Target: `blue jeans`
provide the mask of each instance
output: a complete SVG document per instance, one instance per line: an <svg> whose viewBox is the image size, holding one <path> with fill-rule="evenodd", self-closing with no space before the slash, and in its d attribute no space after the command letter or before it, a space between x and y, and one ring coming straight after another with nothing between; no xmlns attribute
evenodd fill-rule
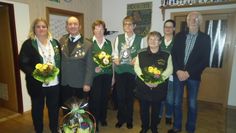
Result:
<svg viewBox="0 0 236 133"><path fill-rule="evenodd" d="M174 76L174 86L175 90L174 94L175 98L174 105L174 129L181 129L182 125L182 107L184 88L185 83L187 86L187 94L188 110L187 117L186 130L189 132L194 132L196 127L197 113L197 99L199 87L200 81L194 80L179 81L178 77Z"/></svg>
<svg viewBox="0 0 236 133"><path fill-rule="evenodd" d="M166 100L164 101L162 101L160 111L159 118L161 118L163 113L164 108L165 108L165 112L166 118L172 118L172 116L174 109L174 94L173 81L170 81L169 79L168 83L168 87Z"/></svg>

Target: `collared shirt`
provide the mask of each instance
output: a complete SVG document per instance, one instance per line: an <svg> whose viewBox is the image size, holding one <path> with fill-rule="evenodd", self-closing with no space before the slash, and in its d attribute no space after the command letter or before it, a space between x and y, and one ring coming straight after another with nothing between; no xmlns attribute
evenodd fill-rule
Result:
<svg viewBox="0 0 236 133"><path fill-rule="evenodd" d="M71 38L72 37L74 37L73 42L75 42L81 38L81 35L79 34L75 36L72 36L70 33L69 37L70 41L72 41Z"/></svg>
<svg viewBox="0 0 236 133"><path fill-rule="evenodd" d="M118 58L119 56L119 52L118 47L119 39L118 36L115 40L115 43L113 49L113 56L114 58ZM126 32L125 34L125 40L128 45L129 43L129 47L131 47L132 46L136 35L134 34L130 37L129 38ZM145 48L146 47L144 43L143 42L143 38L140 45L140 49Z"/></svg>
<svg viewBox="0 0 236 133"><path fill-rule="evenodd" d="M106 40L103 36L103 40L101 44L100 45L96 38L94 35L92 40L94 41L92 42L96 41L96 43L97 43L99 48L102 49L103 46L106 41Z"/></svg>
<svg viewBox="0 0 236 133"><path fill-rule="evenodd" d="M194 45L196 41L196 39L198 35L197 33L193 34L194 33L190 33L188 34L187 35L187 36L185 44L186 44L185 51L184 63L186 66L189 57L193 49Z"/></svg>
<svg viewBox="0 0 236 133"><path fill-rule="evenodd" d="M39 38L36 38L38 46L38 49L39 53L43 59L43 62L44 64L49 63L53 63L51 64L55 65L55 61L54 57L55 53L53 49L53 47L50 41L51 40L48 40L47 45L43 45L38 39ZM43 82L42 87L47 87L54 86L59 84L59 80L58 77L59 76L55 77L56 78L48 83L50 84L44 84Z"/></svg>

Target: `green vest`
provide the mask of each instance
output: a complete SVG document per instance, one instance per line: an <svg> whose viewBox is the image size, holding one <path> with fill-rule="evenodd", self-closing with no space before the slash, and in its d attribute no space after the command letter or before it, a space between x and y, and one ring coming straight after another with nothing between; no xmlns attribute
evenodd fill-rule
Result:
<svg viewBox="0 0 236 133"><path fill-rule="evenodd" d="M141 45L142 38L141 36L136 34L135 37L135 38L131 47L130 48L131 57L132 59L136 57L137 55L137 54L141 48L140 44ZM133 65L129 64L119 64L121 65L117 65L115 68L115 72L119 74L127 72L133 74L135 74ZM118 40L119 40L118 44L118 48L119 56L122 48L122 45L126 44L125 38L125 34L122 34L118 35Z"/></svg>
<svg viewBox="0 0 236 133"><path fill-rule="evenodd" d="M170 44L168 45L170 46L166 46L165 44L165 40L163 36L162 41L160 46L162 51L164 51L168 53L171 53L172 47L173 47L174 39L173 37L172 40Z"/></svg>
<svg viewBox="0 0 236 133"><path fill-rule="evenodd" d="M95 39L93 42L93 48L92 50L93 56L98 53L102 51L106 52L107 54L112 55L112 46L110 41L106 39L106 40L102 48L100 50L100 48L97 43ZM109 67L105 68L101 68L101 71L97 73L95 73L95 77L96 76L103 74L112 74L112 65ZM99 66L96 62L95 64L95 68Z"/></svg>

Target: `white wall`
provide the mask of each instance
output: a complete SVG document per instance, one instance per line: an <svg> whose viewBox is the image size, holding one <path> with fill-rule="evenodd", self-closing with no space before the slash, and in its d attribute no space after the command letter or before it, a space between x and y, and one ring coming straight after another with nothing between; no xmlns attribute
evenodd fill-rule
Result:
<svg viewBox="0 0 236 133"><path fill-rule="evenodd" d="M229 94L228 105L231 106L236 106L236 45L234 40L235 47L234 45L234 57L232 70L231 77L230 85Z"/></svg>
<svg viewBox="0 0 236 133"><path fill-rule="evenodd" d="M103 19L106 23L108 30L116 30L120 32L118 33L123 33L122 26L122 21L125 16L126 16L127 12L127 4L134 3L147 2L147 0L103 0L103 3L102 8L103 6L102 17ZM152 22L151 31L156 30L162 33L162 28L163 24L161 12L160 8L159 8L161 4L161 0L149 0L153 2L152 17ZM236 8L236 4L231 4L233 5L226 5L202 7L190 8L185 8L167 9L165 12L165 19L169 19L172 12L181 12L197 10L197 11L212 10L223 9ZM229 105L236 106L236 60L236 55L235 53L234 60L234 64L232 68L234 69L232 73L231 83L231 87L230 87L228 103ZM115 36L113 36L109 38L112 42L114 40Z"/></svg>
<svg viewBox="0 0 236 133"><path fill-rule="evenodd" d="M108 30L112 30L119 31L119 33L117 34L123 33L122 23L123 19L127 14L127 4L138 3L147 2L151 2L153 3L152 16L152 20L151 31L154 30L158 30L156 31L162 32L162 27L163 23L160 19L160 22L159 20L161 16L161 13L159 9L160 1L161 0L149 0L151 1L143 0L103 0L103 3L102 8L103 6L102 17L103 19L106 23L106 28L107 26ZM115 38L114 34L111 38L109 35L108 39L109 39L113 42ZM146 40L145 38L145 42L146 44ZM157 19L158 21L156 21Z"/></svg>
<svg viewBox="0 0 236 133"><path fill-rule="evenodd" d="M11 2L4 0L0 0L2 2L9 3L14 5L14 9L15 19L16 29L17 39L18 51L20 51L21 46L24 40L26 40L29 30L30 21L29 12L29 6L27 4L15 2ZM25 76L23 72L21 70L21 85L22 89L23 109L24 112L30 110L31 108L31 102L26 89L25 80Z"/></svg>

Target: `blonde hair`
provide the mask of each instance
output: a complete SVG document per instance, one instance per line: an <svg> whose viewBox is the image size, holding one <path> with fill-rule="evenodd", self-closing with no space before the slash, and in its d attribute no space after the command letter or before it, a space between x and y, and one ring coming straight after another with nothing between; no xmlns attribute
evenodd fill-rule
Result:
<svg viewBox="0 0 236 133"><path fill-rule="evenodd" d="M49 31L49 25L46 19L39 17L40 18L36 18L31 25L30 31L28 37L32 39L35 39L35 34L36 36L35 31L35 27L39 22L43 22L46 26L48 30L48 38L52 38L52 36L50 32Z"/></svg>
<svg viewBox="0 0 236 133"><path fill-rule="evenodd" d="M162 37L161 33L156 31L151 31L153 32L149 32L147 36L147 42L149 40L150 36L156 36L158 39L160 41Z"/></svg>
<svg viewBox="0 0 236 133"><path fill-rule="evenodd" d="M127 23L127 21L132 23L133 24L134 24L134 20L132 16L126 16L123 20L123 25L124 25L126 21Z"/></svg>

